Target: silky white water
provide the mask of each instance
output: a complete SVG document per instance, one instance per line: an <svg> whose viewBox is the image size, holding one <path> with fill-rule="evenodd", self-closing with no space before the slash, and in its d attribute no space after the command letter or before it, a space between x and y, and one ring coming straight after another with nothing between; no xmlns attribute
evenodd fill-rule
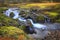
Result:
<svg viewBox="0 0 60 40"><path fill-rule="evenodd" d="M10 8L4 12L5 15L9 17L11 12L15 13L14 14L14 15L13 19L17 19L16 18L22 22L23 20L23 22L27 22L27 20L29 20L35 29L37 33L38 34L34 34L32 35L33 37L44 38L46 35L47 37L48 31L44 30L46 31L42 31L39 29L46 29L47 27L48 26L38 23L34 23L32 19L25 19L19 15L20 11L15 9L16 8Z"/></svg>
<svg viewBox="0 0 60 40"><path fill-rule="evenodd" d="M29 35L35 38L43 38L47 36L49 32L50 31L46 30L43 31L39 29L46 29L47 28L51 30L52 29L56 29L54 25L53 27L53 23L51 26L50 24L46 26L46 25L38 23L34 23L32 19L27 19L24 18L19 15L20 11L19 12L18 8L10 8L4 12L5 15L9 17L10 17L10 13L13 12L14 14L13 20L14 19L16 19L21 20L19 21L26 23L24 22L28 22L26 21L29 20L35 29L37 33L38 34L31 34ZM46 17L45 16L45 18L46 18ZM47 22L47 21L46 20L46 22ZM49 27L48 28L48 26L49 26Z"/></svg>
<svg viewBox="0 0 60 40"><path fill-rule="evenodd" d="M20 16L19 15L20 11L19 10L15 10L19 8L10 8L4 12L5 15L9 17L11 12L13 12L15 16L12 18L14 19L18 18L18 20L26 22L27 20ZM33 27L40 28L44 28L48 26L41 24L37 23L39 24L35 23L34 24L32 19L31 19L30 20L32 24L33 22L32 26L33 24Z"/></svg>

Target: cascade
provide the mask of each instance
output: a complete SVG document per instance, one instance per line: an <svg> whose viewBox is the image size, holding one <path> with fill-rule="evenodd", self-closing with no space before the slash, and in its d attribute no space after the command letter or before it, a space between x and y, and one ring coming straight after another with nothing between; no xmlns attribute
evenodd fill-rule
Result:
<svg viewBox="0 0 60 40"><path fill-rule="evenodd" d="M15 10L18 8L10 8L7 10L6 11L4 14L9 17L11 12L13 12L15 16L12 18L14 19L18 18L18 20L26 22L28 20L23 18L24 17L19 16L19 12L20 14L19 10ZM46 28L48 26L38 23L33 23L33 20L31 18L30 21L32 23L33 27L40 28Z"/></svg>
<svg viewBox="0 0 60 40"><path fill-rule="evenodd" d="M23 20L23 22L27 22L27 20L29 20L33 26L35 28L31 28L30 26L26 28L32 33L33 32L35 32L33 29L37 30L35 31L38 33L31 36L38 37L40 38L41 36L42 38L46 36L47 36L47 35L49 31L44 29L48 29L46 28L51 29L49 30L54 29L56 29L51 25L49 24L50 28L47 27L46 25L38 23L34 23L32 19L30 18L28 18L26 19L20 16L19 15L20 11L15 9L18 9L16 8L10 8L4 12L5 15L9 17L11 12L15 13L14 14L14 15L13 19L17 19L16 18L22 22ZM50 22L50 20L47 16L43 16L45 17L45 23L49 22L48 23ZM45 31L40 31L40 29L41 29ZM35 14L35 13L34 12L34 14Z"/></svg>

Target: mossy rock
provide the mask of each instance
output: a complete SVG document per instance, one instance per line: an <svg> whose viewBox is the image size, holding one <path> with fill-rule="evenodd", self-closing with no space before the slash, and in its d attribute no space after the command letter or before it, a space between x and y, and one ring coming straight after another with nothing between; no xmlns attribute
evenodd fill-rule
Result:
<svg viewBox="0 0 60 40"><path fill-rule="evenodd" d="M2 13L0 13L0 23L1 25L0 26L18 26L19 25L17 21L19 21L17 19L15 20L6 16Z"/></svg>
<svg viewBox="0 0 60 40"><path fill-rule="evenodd" d="M27 13L25 9L25 11L21 10L21 12L19 14L20 16L25 18L28 14L28 11Z"/></svg>
<svg viewBox="0 0 60 40"><path fill-rule="evenodd" d="M40 15L40 17L39 15L36 19L38 23L39 22L43 23L44 21L44 17Z"/></svg>
<svg viewBox="0 0 60 40"><path fill-rule="evenodd" d="M13 18L15 15L12 11L10 14L10 18Z"/></svg>
<svg viewBox="0 0 60 40"><path fill-rule="evenodd" d="M0 9L0 13L4 13L2 12L7 10L7 8L5 7L1 7Z"/></svg>
<svg viewBox="0 0 60 40"><path fill-rule="evenodd" d="M24 30L26 27L23 25L19 26L20 29Z"/></svg>
<svg viewBox="0 0 60 40"><path fill-rule="evenodd" d="M14 38L18 40L18 39L25 40L27 39L27 37L23 30L20 29L12 26L7 27L5 26L1 27L0 28L0 36L4 38L5 37L9 37Z"/></svg>
<svg viewBox="0 0 60 40"><path fill-rule="evenodd" d="M5 34L5 35L8 34L8 35L13 35L17 33L21 34L21 33L25 33L23 31L18 28L16 28L17 27L9 26L9 27L3 26L3 27L0 27L0 32L3 32L3 34ZM1 33L0 34L1 34ZM6 34L5 33L6 33Z"/></svg>

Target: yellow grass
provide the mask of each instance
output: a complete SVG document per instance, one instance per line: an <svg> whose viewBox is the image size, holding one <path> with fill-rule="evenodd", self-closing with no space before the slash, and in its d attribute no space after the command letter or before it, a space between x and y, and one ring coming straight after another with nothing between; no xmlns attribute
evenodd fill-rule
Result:
<svg viewBox="0 0 60 40"><path fill-rule="evenodd" d="M36 6L37 7L44 8L48 6L53 6L59 4L60 4L60 3L26 3L28 4L24 3L26 4L23 3L21 4L8 4L11 6L16 6L22 8L26 8L35 7Z"/></svg>
<svg viewBox="0 0 60 40"><path fill-rule="evenodd" d="M33 3L31 4L24 5L24 7L32 7L36 6L41 8L45 8L47 6L53 6L59 3Z"/></svg>

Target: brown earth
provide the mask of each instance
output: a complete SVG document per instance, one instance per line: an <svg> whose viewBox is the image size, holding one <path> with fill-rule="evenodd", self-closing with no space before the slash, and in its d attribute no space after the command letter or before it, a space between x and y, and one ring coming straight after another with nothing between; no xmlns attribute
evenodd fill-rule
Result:
<svg viewBox="0 0 60 40"><path fill-rule="evenodd" d="M60 30L55 30L57 31L50 31L51 33L43 40L60 40Z"/></svg>

